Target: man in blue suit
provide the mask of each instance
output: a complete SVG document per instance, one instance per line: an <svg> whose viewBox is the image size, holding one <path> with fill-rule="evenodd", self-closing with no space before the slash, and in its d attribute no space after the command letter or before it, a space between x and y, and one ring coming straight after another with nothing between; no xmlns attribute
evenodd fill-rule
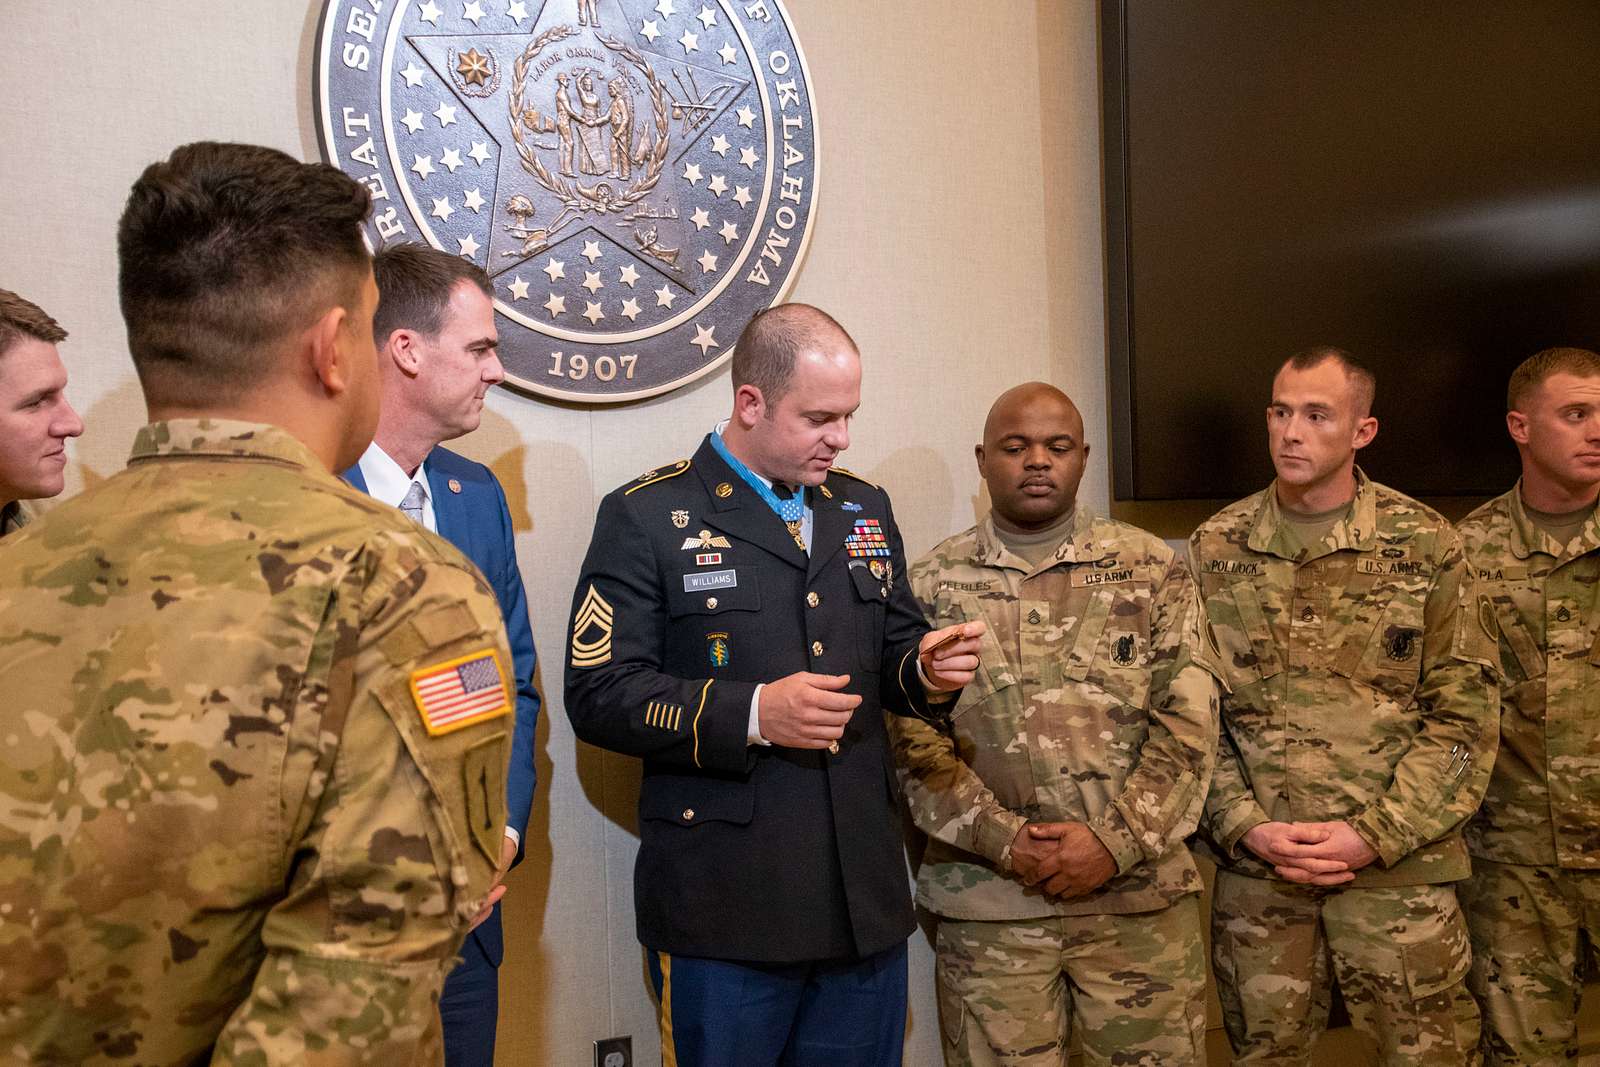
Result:
<svg viewBox="0 0 1600 1067"><path fill-rule="evenodd" d="M380 299L374 322L382 383L381 415L374 440L357 464L343 474L352 485L402 510L461 549L480 569L498 598L515 663L517 702L511 761L506 783L508 817L500 874L520 860L535 787L535 730L540 701L533 683L536 660L523 584L515 556L512 527L504 491L490 469L438 446L478 427L487 390L505 377L497 355L491 281L481 269L461 258L418 244L401 244L382 249L372 261ZM493 1061L498 1000L497 970L504 952L499 901L506 889L499 884L462 948L463 959L448 978L441 1001L447 1067L489 1067Z"/></svg>

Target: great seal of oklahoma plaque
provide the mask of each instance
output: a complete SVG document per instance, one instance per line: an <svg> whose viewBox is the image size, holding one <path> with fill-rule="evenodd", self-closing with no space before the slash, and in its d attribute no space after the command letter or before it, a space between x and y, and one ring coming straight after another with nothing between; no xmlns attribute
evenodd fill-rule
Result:
<svg viewBox="0 0 1600 1067"><path fill-rule="evenodd" d="M474 261L493 278L501 354L510 382L532 392L586 402L624 401L665 392L709 372L726 359L744 322L787 292L809 243L818 175L817 136L810 76L787 12L776 0L326 0L318 32L315 92L323 156L372 190L371 244L419 240Z"/></svg>

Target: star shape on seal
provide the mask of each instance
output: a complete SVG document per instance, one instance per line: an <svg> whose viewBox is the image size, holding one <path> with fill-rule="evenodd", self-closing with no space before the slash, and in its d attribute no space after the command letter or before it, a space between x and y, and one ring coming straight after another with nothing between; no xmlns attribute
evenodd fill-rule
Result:
<svg viewBox="0 0 1600 1067"><path fill-rule="evenodd" d="M704 208L697 208L691 216L691 221L697 230L703 229L709 225L709 216L707 212Z"/></svg>
<svg viewBox="0 0 1600 1067"><path fill-rule="evenodd" d="M709 6L703 6L695 17L701 22L704 28L708 30L714 27L717 22L717 16L715 11Z"/></svg>
<svg viewBox="0 0 1600 1067"><path fill-rule="evenodd" d="M736 112L739 125L748 128L753 128L753 124L757 115L746 106L741 106Z"/></svg>
<svg viewBox="0 0 1600 1067"><path fill-rule="evenodd" d="M730 244L737 240L739 236L737 226L729 220L725 220L719 230L719 235L724 239L725 243Z"/></svg>
<svg viewBox="0 0 1600 1067"><path fill-rule="evenodd" d="M635 299L630 298L623 302L621 314L628 318L631 322L635 320L640 313L640 307Z"/></svg>
<svg viewBox="0 0 1600 1067"><path fill-rule="evenodd" d="M464 207L476 213L481 213L481 208L485 206L486 202L481 193L481 188L474 188L465 192L464 197Z"/></svg>
<svg viewBox="0 0 1600 1067"><path fill-rule="evenodd" d="M656 20L644 20L641 25L640 34L646 38L653 44L657 38L662 35Z"/></svg>
<svg viewBox="0 0 1600 1067"><path fill-rule="evenodd" d="M598 272L593 272L585 271L585 281L581 283L582 287L588 290L591 294L604 287L604 283L601 279Z"/></svg>
<svg viewBox="0 0 1600 1067"><path fill-rule="evenodd" d="M528 12L523 0L515 0L507 6L505 13L507 17L520 26L520 22L528 17Z"/></svg>
<svg viewBox="0 0 1600 1067"><path fill-rule="evenodd" d="M720 134L713 136L711 147L711 151L721 156L725 157L730 149L730 143L726 137Z"/></svg>
<svg viewBox="0 0 1600 1067"><path fill-rule="evenodd" d="M488 57L473 48L459 56L456 71L462 78L465 83L483 86L490 81L492 74Z"/></svg>
<svg viewBox="0 0 1600 1067"><path fill-rule="evenodd" d="M424 120L421 113L411 109L407 109L402 121L412 135L418 133L424 124Z"/></svg>
<svg viewBox="0 0 1600 1067"><path fill-rule="evenodd" d="M419 16L420 20L431 24L437 26L439 17L442 13L442 10L430 0L426 0L419 10Z"/></svg>
<svg viewBox="0 0 1600 1067"><path fill-rule="evenodd" d="M712 253L707 248L697 260L703 273L713 273L717 268L717 256Z"/></svg>
<svg viewBox="0 0 1600 1067"><path fill-rule="evenodd" d="M462 17L464 20L471 21L476 26L480 23L481 19L485 17L485 13L482 7L480 0L472 0L464 5Z"/></svg>
<svg viewBox="0 0 1600 1067"><path fill-rule="evenodd" d="M513 300L523 300L528 298L529 294L529 283L525 281L519 276L515 276L508 286L510 292Z"/></svg>
<svg viewBox="0 0 1600 1067"><path fill-rule="evenodd" d="M476 161L477 165L481 166L491 158L491 154L484 142L473 140L471 150L466 154Z"/></svg>
<svg viewBox="0 0 1600 1067"><path fill-rule="evenodd" d="M632 263L624 265L620 270L619 275L619 281L624 284L632 288L639 278L639 273Z"/></svg>
<svg viewBox="0 0 1600 1067"><path fill-rule="evenodd" d="M747 186L739 185L736 188L733 198L742 208L747 208L753 199Z"/></svg>
<svg viewBox="0 0 1600 1067"><path fill-rule="evenodd" d="M686 55L699 50L697 35L686 30L678 40Z"/></svg>
<svg viewBox="0 0 1600 1067"><path fill-rule="evenodd" d="M458 239L459 253L462 257L471 258L479 251L480 247L472 236L470 235Z"/></svg>
<svg viewBox="0 0 1600 1067"><path fill-rule="evenodd" d="M602 258L603 253L601 252L597 241L586 241L580 254L592 264L597 260Z"/></svg>
<svg viewBox="0 0 1600 1067"><path fill-rule="evenodd" d="M407 66L399 72L404 78L408 87L420 87L425 69L417 67L414 61L409 61Z"/></svg>
<svg viewBox="0 0 1600 1067"><path fill-rule="evenodd" d="M439 121L441 128L446 127L457 122L456 113L456 108L446 103L441 102L436 110L432 113Z"/></svg>
<svg viewBox="0 0 1600 1067"><path fill-rule="evenodd" d="M418 175L419 179L425 181L430 174L434 173L435 169L432 164L432 159L428 156L414 155L414 161L410 169Z"/></svg>
<svg viewBox="0 0 1600 1067"><path fill-rule="evenodd" d="M752 147L745 146L740 153L740 162L753 171L759 161L759 157Z"/></svg>
<svg viewBox="0 0 1600 1067"><path fill-rule="evenodd" d="M725 43L716 53L725 65L731 65L736 62L737 52L730 44Z"/></svg>
<svg viewBox="0 0 1600 1067"><path fill-rule="evenodd" d="M460 167L464 165L458 149L452 148L442 153L440 160L440 165L448 169L452 174Z"/></svg>
<svg viewBox="0 0 1600 1067"><path fill-rule="evenodd" d="M542 306L545 308L552 319L565 312L565 297L551 293L548 300Z"/></svg>
<svg viewBox="0 0 1600 1067"><path fill-rule="evenodd" d="M709 349L722 347L715 341L714 336L715 326L706 327L696 323L696 337L689 343L700 348L703 359L708 353Z"/></svg>
<svg viewBox="0 0 1600 1067"><path fill-rule="evenodd" d="M430 215L439 219L444 222L447 222L454 209L451 207L448 196L441 198L433 198L433 207Z"/></svg>
<svg viewBox="0 0 1600 1067"><path fill-rule="evenodd" d="M664 285L659 289L654 291L657 301L656 306L670 309L676 296L668 286Z"/></svg>
<svg viewBox="0 0 1600 1067"><path fill-rule="evenodd" d="M697 185L703 176L699 164L695 163L686 163L682 177L692 185Z"/></svg>
<svg viewBox="0 0 1600 1067"><path fill-rule="evenodd" d="M605 317L600 302L586 302L586 307L583 317L589 320L592 324L596 324Z"/></svg>
<svg viewBox="0 0 1600 1067"><path fill-rule="evenodd" d="M708 190L719 198L721 197L728 187L724 176L720 174L714 174L711 179L708 185Z"/></svg>
<svg viewBox="0 0 1600 1067"><path fill-rule="evenodd" d="M663 18L671 17L675 12L673 0L659 0L653 7Z"/></svg>
<svg viewBox="0 0 1600 1067"><path fill-rule="evenodd" d="M555 260L551 256L545 266L541 269L548 277L552 283L564 277L564 262Z"/></svg>

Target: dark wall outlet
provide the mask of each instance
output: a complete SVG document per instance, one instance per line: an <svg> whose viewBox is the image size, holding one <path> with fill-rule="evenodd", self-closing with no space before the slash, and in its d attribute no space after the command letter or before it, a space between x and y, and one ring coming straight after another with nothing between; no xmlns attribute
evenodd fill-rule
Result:
<svg viewBox="0 0 1600 1067"><path fill-rule="evenodd" d="M633 1067L632 1043L631 1036L621 1036L594 1041L594 1067Z"/></svg>

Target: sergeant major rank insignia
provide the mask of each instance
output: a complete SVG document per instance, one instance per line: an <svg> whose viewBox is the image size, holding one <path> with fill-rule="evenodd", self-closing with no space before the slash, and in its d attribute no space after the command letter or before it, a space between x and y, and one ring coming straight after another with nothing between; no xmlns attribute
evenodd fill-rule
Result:
<svg viewBox="0 0 1600 1067"><path fill-rule="evenodd" d="M783 299L810 237L818 167L812 88L806 62L780 0L325 0L314 67L319 141L325 158L368 186L375 201L367 236L373 246L419 240L475 262L493 277L502 359L511 382L532 392L593 402L619 401L662 393L711 371L728 356L738 332L753 313Z"/></svg>

